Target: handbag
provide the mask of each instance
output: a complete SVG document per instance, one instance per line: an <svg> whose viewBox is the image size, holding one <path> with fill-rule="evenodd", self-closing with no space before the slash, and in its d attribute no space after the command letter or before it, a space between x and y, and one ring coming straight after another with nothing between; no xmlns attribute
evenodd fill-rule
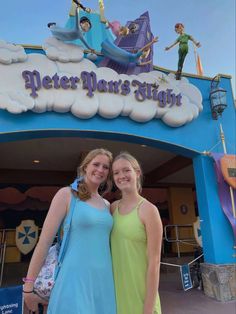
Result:
<svg viewBox="0 0 236 314"><path fill-rule="evenodd" d="M34 283L34 292L39 296L44 299L48 301L50 297L51 291L53 287L61 266L65 253L66 248L68 243L69 233L71 223L74 209L76 204L76 198L72 193L70 206L69 211L65 219L62 227L63 231L63 236L62 241L60 236L61 226L59 229L58 234L58 238L57 243L52 245L49 249L47 256L41 269Z"/></svg>

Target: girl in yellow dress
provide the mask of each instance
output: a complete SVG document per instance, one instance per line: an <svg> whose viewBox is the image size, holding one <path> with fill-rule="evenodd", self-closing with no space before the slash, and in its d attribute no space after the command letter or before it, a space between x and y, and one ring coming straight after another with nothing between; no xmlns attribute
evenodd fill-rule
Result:
<svg viewBox="0 0 236 314"><path fill-rule="evenodd" d="M135 158L128 153L125 152L118 155L113 162L112 169L114 182L121 193L121 199L114 202L111 206L111 210L113 214L114 222L111 238L111 244L116 295L117 307L117 314L161 314L161 307L158 293L162 234L163 230L161 221L158 210L155 206L140 195L141 187L142 172L139 164Z"/></svg>

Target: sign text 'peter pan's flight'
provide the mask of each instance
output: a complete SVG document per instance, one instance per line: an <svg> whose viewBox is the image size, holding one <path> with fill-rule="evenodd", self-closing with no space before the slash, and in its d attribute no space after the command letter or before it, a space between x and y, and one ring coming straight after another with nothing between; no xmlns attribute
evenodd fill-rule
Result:
<svg viewBox="0 0 236 314"><path fill-rule="evenodd" d="M40 73L37 70L31 71L26 70L21 73L25 81L25 88L31 89L30 97L36 98L38 95L37 91L38 91L42 88L49 90L50 89L55 89L74 90L78 88L78 84L82 82L82 88L86 90L89 97L93 97L95 91L102 93L110 93L119 94L125 96L131 93L131 86L135 87L134 94L137 101L144 101L147 99L157 101L160 107L164 107L168 105L170 107L174 105L180 106L182 97L181 93L175 94L172 89L159 90L159 85L156 83L152 84L136 80L128 81L130 80L107 81L103 79L98 80L95 72L89 72L85 71L81 72L81 77L73 76L69 77L65 76L59 77L56 72L52 77L48 75L41 77Z"/></svg>

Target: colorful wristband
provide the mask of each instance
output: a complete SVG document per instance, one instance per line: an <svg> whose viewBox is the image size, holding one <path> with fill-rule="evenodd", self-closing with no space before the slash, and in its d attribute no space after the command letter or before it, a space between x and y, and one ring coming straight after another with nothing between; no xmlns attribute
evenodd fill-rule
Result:
<svg viewBox="0 0 236 314"><path fill-rule="evenodd" d="M35 281L35 279L31 278L24 277L23 279L22 277L22 281L26 283L29 282L34 283Z"/></svg>

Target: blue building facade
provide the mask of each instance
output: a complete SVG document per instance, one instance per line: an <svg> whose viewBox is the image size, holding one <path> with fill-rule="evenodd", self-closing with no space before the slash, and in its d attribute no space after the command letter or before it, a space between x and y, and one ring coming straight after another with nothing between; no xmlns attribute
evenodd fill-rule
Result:
<svg viewBox="0 0 236 314"><path fill-rule="evenodd" d="M83 95L83 102L82 106L86 107L90 101L96 101L86 92L97 93L100 100L99 109L93 110L88 114L81 111L73 110L73 106L63 109L67 99L60 106L56 102L54 107L40 107L40 96L44 99L50 96L47 92L50 88L54 94L59 90L62 96L72 90L73 86L68 87L69 73L73 65L71 59L67 63L51 58L47 49L24 47L25 61L20 61L21 63L1 64L0 69L1 82L5 82L0 88L0 149L2 143L53 137L73 137L99 139L141 144L171 152L178 155L191 158L193 163L197 200L201 222L201 228L205 263L215 265L233 265L235 261L235 245L234 231L223 211L219 196L213 157L209 153L224 153L221 138L220 128L222 127L225 139L227 154L235 155L236 131L235 107L230 76L219 74L217 79L219 87L225 90L227 106L221 116L216 119L212 118L211 102L210 98L213 78L185 74L181 83L176 83L169 93L170 99L169 104L180 92L184 106L179 106L178 116L165 120L164 115L160 113L151 114L147 117L142 117L146 110L145 106L152 106L148 101L159 102L160 110L164 110L163 94L156 94L156 97L148 95L148 85L146 85L146 94L145 99L137 99L132 108L142 105L139 115L132 115L131 110L125 110L124 106L129 107L128 100L119 112L103 104L100 97L108 95L108 102L115 101L116 97L128 98L133 92L137 97L138 83L133 83L134 79L127 74L122 74L118 78L116 71L109 69L107 73L105 68L97 68L98 61L103 57L98 55L99 60L90 61L82 56L81 61L74 61L81 64L81 72L77 74L80 81L73 80L75 88L80 84ZM168 98L168 86L164 88L164 84L168 84L175 80L171 71L155 67L150 73L151 77L141 76L138 81L147 83L153 78L154 85L158 80L165 94ZM26 94L29 105L22 109L22 104L12 104L6 99L6 94L10 95L17 89ZM193 101L196 93L201 101L201 108L184 118L180 114L186 115L186 107L188 103L184 103L184 96ZM32 97L28 94L33 90L29 85L30 76L24 79L22 78L24 70L30 72L36 85L37 77L32 74L36 70L41 76L41 84L35 88L36 97ZM122 96L108 90L109 82L119 81L130 81L130 91L125 93L126 88L118 90ZM56 72L61 78L64 71L64 79L60 82L62 86L55 88L55 79L52 87L52 77ZM92 80L92 72L97 74L97 91L93 86L89 88L88 80ZM107 28L102 24L103 33L99 34L99 42L106 38ZM13 76L8 72L16 73L17 79L15 85ZM93 16L93 22L96 23L97 16ZM91 45L94 39L89 40L89 34L87 38ZM11 96L17 102L19 98ZM176 107L177 103L173 104L169 107ZM159 73L155 80L155 72ZM73 72L70 77L76 77ZM187 85L192 87L187 91ZM116 106L121 106L119 100ZM46 62L49 57L50 63ZM94 67L90 64L94 63ZM19 64L21 68L17 68Z"/></svg>

